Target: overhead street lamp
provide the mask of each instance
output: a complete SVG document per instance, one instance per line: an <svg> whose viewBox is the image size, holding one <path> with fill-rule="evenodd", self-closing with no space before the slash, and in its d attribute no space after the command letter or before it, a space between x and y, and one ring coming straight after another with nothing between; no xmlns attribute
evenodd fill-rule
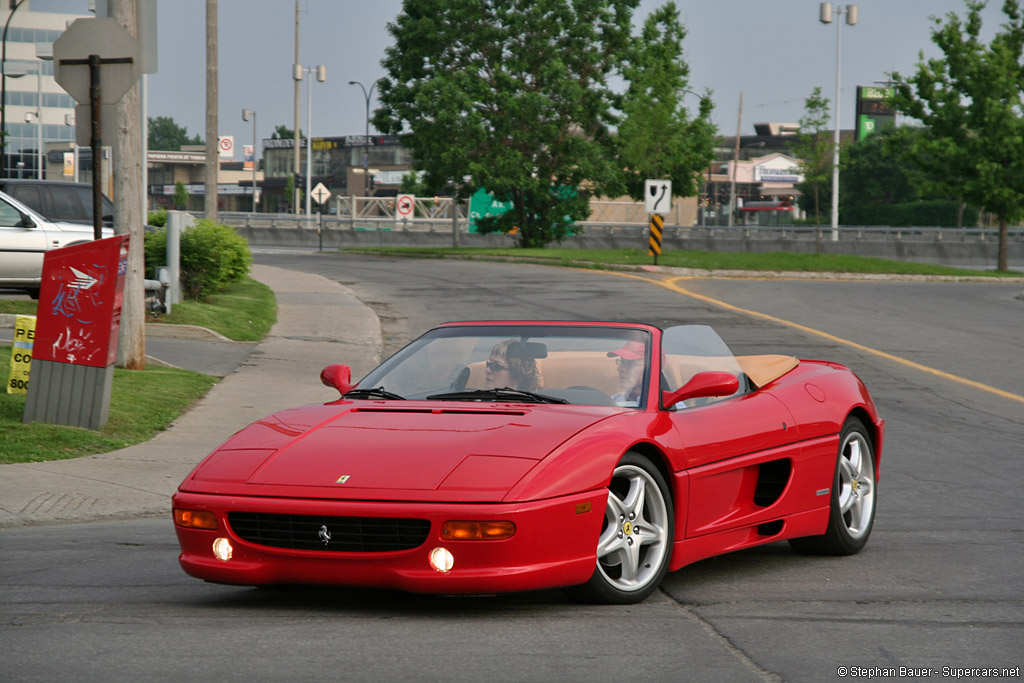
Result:
<svg viewBox="0 0 1024 683"><path fill-rule="evenodd" d="M833 109L834 131L831 220L832 234L832 241L838 241L839 172L840 124L840 81L841 49L841 21L837 21L836 66L836 93ZM859 13L857 4L843 6L829 2L820 3L819 18L821 23L832 23L833 10L838 15L846 14L846 23L852 26L857 23Z"/></svg>
<svg viewBox="0 0 1024 683"><path fill-rule="evenodd" d="M365 99L366 113L365 122L366 120L364 143L365 146L363 158L363 165L365 188L365 195L370 196L369 185L370 178L369 167L369 131L370 105L374 90L376 86L382 79L377 79L371 85L368 90L361 82L352 80L347 83L350 85L357 85L362 89Z"/></svg>
<svg viewBox="0 0 1024 683"><path fill-rule="evenodd" d="M312 157L312 134L311 125L312 99L311 92L312 80L307 84L307 127L306 142L307 152L306 169L305 212L308 217L311 213L311 197ZM316 73L318 82L324 82L326 78L326 66L322 65L309 68L305 68L300 65L296 65L296 80L302 80L302 73L312 74Z"/></svg>
<svg viewBox="0 0 1024 683"><path fill-rule="evenodd" d="M252 212L256 213L257 166L256 149L257 134L256 133L256 111L247 109L242 109L242 120L247 122L251 119L253 123L253 128L252 179Z"/></svg>

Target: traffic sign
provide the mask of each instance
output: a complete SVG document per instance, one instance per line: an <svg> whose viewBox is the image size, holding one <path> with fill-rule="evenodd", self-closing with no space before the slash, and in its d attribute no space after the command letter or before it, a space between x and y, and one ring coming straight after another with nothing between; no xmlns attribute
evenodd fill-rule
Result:
<svg viewBox="0 0 1024 683"><path fill-rule="evenodd" d="M671 180L663 180L647 179L645 182L645 191L644 191L646 211L650 214L654 214L665 215L671 211L672 197Z"/></svg>
<svg viewBox="0 0 1024 683"><path fill-rule="evenodd" d="M318 183L311 191L310 197L319 204L323 204L330 196L330 192L322 183Z"/></svg>
<svg viewBox="0 0 1024 683"><path fill-rule="evenodd" d="M402 221L406 221L410 219L414 216L415 204L415 196L408 194L399 194L396 199L396 213L395 211L396 220Z"/></svg>
<svg viewBox="0 0 1024 683"><path fill-rule="evenodd" d="M54 72L55 81L80 104L89 104L90 76L90 66L86 63L67 64L68 61L81 62L96 54L104 61L101 66L101 104L116 104L140 78L139 49L138 41L112 17L76 19L53 44ZM118 60L115 64L108 60Z"/></svg>
<svg viewBox="0 0 1024 683"><path fill-rule="evenodd" d="M234 158L234 138L230 134L225 136L220 136L218 142L219 152L219 156L223 158Z"/></svg>

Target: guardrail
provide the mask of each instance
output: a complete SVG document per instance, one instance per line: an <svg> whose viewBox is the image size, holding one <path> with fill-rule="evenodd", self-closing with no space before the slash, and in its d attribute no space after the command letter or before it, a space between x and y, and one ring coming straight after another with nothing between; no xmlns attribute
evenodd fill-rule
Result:
<svg viewBox="0 0 1024 683"><path fill-rule="evenodd" d="M363 216L305 215L232 212L219 212L218 217L221 222L236 228L263 228L311 230L369 230L383 232L399 231L408 232L451 232L452 218L414 218L403 221L387 216L377 217ZM861 240L882 238L896 240L939 241L998 241L999 228L912 226L897 227L883 226L840 226L837 231L839 240ZM695 236L729 239L812 239L831 240L831 226L783 225L757 226L694 226L664 225L664 233L680 237ZM580 222L581 234L600 235L635 235L646 237L647 223L603 222ZM1009 229L1010 242L1024 242L1024 226ZM464 217L459 219L460 231L465 235L466 225ZM203 213L193 213L197 217L202 218Z"/></svg>
<svg viewBox="0 0 1024 683"><path fill-rule="evenodd" d="M946 228L930 227L840 226L833 241L831 226L676 226L665 226L662 246L666 250L695 250L757 253L761 252L828 253L859 255L949 265L991 267L997 260L998 228ZM418 218L400 222L391 217L272 214L219 212L220 221L237 229L254 246L312 247L317 248L400 246L453 246L451 218ZM571 249L647 248L648 225L633 223L585 222L580 224L583 231L558 245ZM495 247L514 246L516 241L515 235L466 233L466 220L461 218L459 242L462 246ZM1015 227L1009 231L1008 249L1011 267L1024 268L1024 227Z"/></svg>

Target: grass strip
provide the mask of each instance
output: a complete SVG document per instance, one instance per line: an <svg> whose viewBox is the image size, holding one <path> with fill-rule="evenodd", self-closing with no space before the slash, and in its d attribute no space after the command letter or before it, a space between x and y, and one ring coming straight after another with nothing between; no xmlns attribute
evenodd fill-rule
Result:
<svg viewBox="0 0 1024 683"><path fill-rule="evenodd" d="M25 402L25 395L0 393L0 463L6 464L64 459L109 452L148 440L164 429L219 381L216 377L185 370L160 367L150 367L142 371L114 370L108 424L100 431L40 423L24 424L22 420ZM0 345L0 378L5 388L9 376L11 347Z"/></svg>
<svg viewBox="0 0 1024 683"><path fill-rule="evenodd" d="M147 315L147 322L201 326L215 331L230 339L237 341L259 341L266 335L276 320L276 301L271 288L247 277L230 285L222 292L211 296L204 302L186 301L173 305L171 315ZM36 315L38 302L24 299L0 299L0 313Z"/></svg>
<svg viewBox="0 0 1024 683"><path fill-rule="evenodd" d="M1020 277L1022 273L977 270L853 255L774 252L759 253L686 250L663 253L659 259L660 266L716 271L812 272L973 277ZM599 268L631 267L653 264L652 257L643 249L594 250L559 248L528 249L520 248L434 247L393 247L371 248L342 248L343 253L360 253L387 256L508 260L526 260L536 262Z"/></svg>

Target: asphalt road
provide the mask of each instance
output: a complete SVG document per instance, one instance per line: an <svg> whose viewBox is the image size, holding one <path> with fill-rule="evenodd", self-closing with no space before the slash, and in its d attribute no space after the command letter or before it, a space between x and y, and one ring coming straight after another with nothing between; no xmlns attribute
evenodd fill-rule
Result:
<svg viewBox="0 0 1024 683"><path fill-rule="evenodd" d="M321 273L353 288L379 314L388 346L395 348L440 321L460 319L510 318L639 320L656 323L695 322L713 324L738 353L779 352L846 362L866 381L888 423L876 526L867 548L856 557L799 557L784 542L700 562L667 576L660 591L639 606L581 607L554 591L490 597L443 598L378 591L313 588L266 590L207 585L184 576L175 562L177 547L169 519L21 528L4 531L0 571L0 681L234 680L619 681L823 681L846 677L942 680L945 668L1018 667L1007 680L1019 679L1024 657L1024 521L1017 477L1024 426L1024 306L1018 285L797 282L706 280L656 284L656 275L636 277L526 265L430 260L395 260L292 253L256 255L257 262Z"/></svg>

